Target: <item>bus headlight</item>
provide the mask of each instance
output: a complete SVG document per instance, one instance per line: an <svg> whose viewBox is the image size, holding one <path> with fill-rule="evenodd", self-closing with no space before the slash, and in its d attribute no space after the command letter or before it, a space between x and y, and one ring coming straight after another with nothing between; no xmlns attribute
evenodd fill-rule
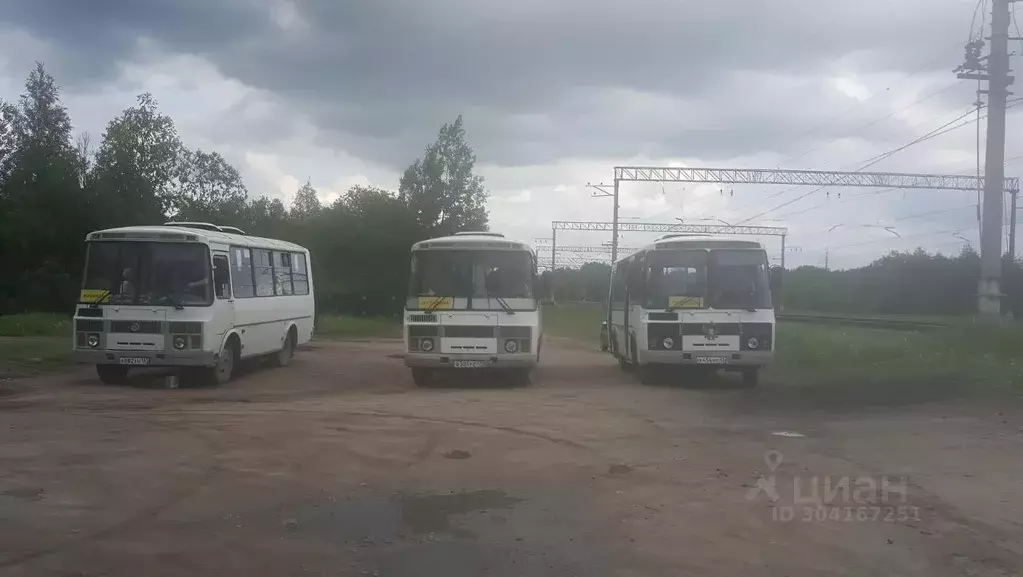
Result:
<svg viewBox="0 0 1023 577"><path fill-rule="evenodd" d="M675 343L672 337L665 337L662 342L663 347L666 349L671 349L673 348Z"/></svg>
<svg viewBox="0 0 1023 577"><path fill-rule="evenodd" d="M518 351L518 345L517 341L513 340L507 340L504 346L505 351L508 353L514 353Z"/></svg>
<svg viewBox="0 0 1023 577"><path fill-rule="evenodd" d="M179 350L183 350L186 346L186 342L184 336L176 336L173 341L173 345L175 349Z"/></svg>
<svg viewBox="0 0 1023 577"><path fill-rule="evenodd" d="M421 349L425 352L431 352L434 348L434 344L432 339L426 338L427 339L422 339L421 344Z"/></svg>
<svg viewBox="0 0 1023 577"><path fill-rule="evenodd" d="M99 336L94 334L90 334L87 338L87 343L90 348L94 348L98 347L100 341Z"/></svg>
<svg viewBox="0 0 1023 577"><path fill-rule="evenodd" d="M759 339L755 337L750 337L747 342L747 345L750 350L755 350L759 347L760 343Z"/></svg>

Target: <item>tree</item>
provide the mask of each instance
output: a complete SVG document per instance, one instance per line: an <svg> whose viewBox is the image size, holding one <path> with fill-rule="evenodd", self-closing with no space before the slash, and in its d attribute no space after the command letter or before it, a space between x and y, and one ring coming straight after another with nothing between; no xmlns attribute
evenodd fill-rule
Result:
<svg viewBox="0 0 1023 577"><path fill-rule="evenodd" d="M282 236L282 227L287 218L288 213L282 201L278 198L270 199L264 195L254 200L250 201L246 207L242 228L251 234L273 238Z"/></svg>
<svg viewBox="0 0 1023 577"><path fill-rule="evenodd" d="M399 198L415 212L420 226L434 235L448 234L462 230L486 230L488 225L488 214L486 208L487 193L482 177L473 173L476 157L471 147L466 143L462 117L458 117L452 124L444 124L439 132L437 141L427 147L423 156L408 167L401 178L399 188Z"/></svg>
<svg viewBox="0 0 1023 577"><path fill-rule="evenodd" d="M178 168L182 146L172 119L158 112L156 101L149 93L138 95L136 105L124 110L122 114L108 123L91 174L95 190L104 213L104 225L111 226L160 223L165 211L172 203L172 182Z"/></svg>
<svg viewBox="0 0 1023 577"><path fill-rule="evenodd" d="M2 187L11 168L14 160L13 156L17 148L17 138L15 130L15 124L18 113L18 109L14 104L0 99L0 194L2 194Z"/></svg>
<svg viewBox="0 0 1023 577"><path fill-rule="evenodd" d="M315 189L311 184L308 180L296 193L291 209L291 217L298 219L302 219L311 217L320 213L322 206Z"/></svg>
<svg viewBox="0 0 1023 577"><path fill-rule="evenodd" d="M232 166L217 152L208 153L201 150L191 151L184 149L180 155L171 195L168 202L170 215L179 220L211 222L215 224L243 224L247 192L239 172Z"/></svg>
<svg viewBox="0 0 1023 577"><path fill-rule="evenodd" d="M5 274L0 276L0 305L9 310L30 309L57 310L66 305L73 284L70 271L80 271L82 266L81 240L93 224L91 205L80 183L78 166L71 143L71 120L60 99L60 87L38 62L28 77L17 106L3 104L2 111L3 180L0 195L0 259L4 262Z"/></svg>

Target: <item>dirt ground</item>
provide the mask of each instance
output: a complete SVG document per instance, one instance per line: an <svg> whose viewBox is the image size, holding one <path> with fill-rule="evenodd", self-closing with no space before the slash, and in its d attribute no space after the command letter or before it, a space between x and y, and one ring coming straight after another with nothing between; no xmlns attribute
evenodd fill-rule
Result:
<svg viewBox="0 0 1023 577"><path fill-rule="evenodd" d="M252 368L228 385L217 389L161 389L157 378L136 378L132 387L103 387L88 370L0 384L0 576L322 575L441 576L481 575L766 576L1006 576L1023 574L1023 411L1016 408L955 405L825 412L789 408L769 401L774 383L743 391L726 378L709 386L644 386L620 371L609 358L568 341L549 341L532 387L498 387L487 378L440 389L416 390L401 362L399 341L316 343L285 369Z"/></svg>

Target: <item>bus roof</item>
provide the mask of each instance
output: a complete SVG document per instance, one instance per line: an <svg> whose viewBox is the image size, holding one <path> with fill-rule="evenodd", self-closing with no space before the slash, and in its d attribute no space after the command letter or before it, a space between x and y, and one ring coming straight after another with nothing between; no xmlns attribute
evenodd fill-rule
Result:
<svg viewBox="0 0 1023 577"><path fill-rule="evenodd" d="M532 247L526 243L495 236L495 233L458 233L454 235L424 240L413 244L411 251L427 249L463 249L522 250L533 252Z"/></svg>
<svg viewBox="0 0 1023 577"><path fill-rule="evenodd" d="M274 249L301 252L308 252L304 247L290 242L247 235L229 233L184 226L133 226L114 228L91 232L86 237L87 241L107 240L116 241L144 241L148 240L171 241L198 241L206 243L219 243L245 247Z"/></svg>
<svg viewBox="0 0 1023 577"><path fill-rule="evenodd" d="M763 250L763 245L755 240L718 235L691 235L685 234L673 235L669 234L661 237L652 243L619 260L619 262L640 253L653 250L676 249L683 250L690 249L696 250L710 248L734 248L757 249Z"/></svg>

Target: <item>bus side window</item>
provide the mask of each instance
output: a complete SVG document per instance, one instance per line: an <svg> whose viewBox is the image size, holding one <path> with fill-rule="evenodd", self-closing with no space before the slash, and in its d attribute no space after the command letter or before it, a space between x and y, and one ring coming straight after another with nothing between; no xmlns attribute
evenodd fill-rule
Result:
<svg viewBox="0 0 1023 577"><path fill-rule="evenodd" d="M624 305L625 297L625 284L626 264L624 261L619 263L614 269L611 282L610 300L612 308L618 305Z"/></svg>
<svg viewBox="0 0 1023 577"><path fill-rule="evenodd" d="M218 299L230 299L232 295L231 290L231 286L230 267L227 256L219 254L213 255L213 262L214 268L213 272L215 288L215 294Z"/></svg>
<svg viewBox="0 0 1023 577"><path fill-rule="evenodd" d="M628 290L630 303L642 303L643 299L645 282L644 283L645 268L640 261L632 264L629 270L627 281Z"/></svg>

